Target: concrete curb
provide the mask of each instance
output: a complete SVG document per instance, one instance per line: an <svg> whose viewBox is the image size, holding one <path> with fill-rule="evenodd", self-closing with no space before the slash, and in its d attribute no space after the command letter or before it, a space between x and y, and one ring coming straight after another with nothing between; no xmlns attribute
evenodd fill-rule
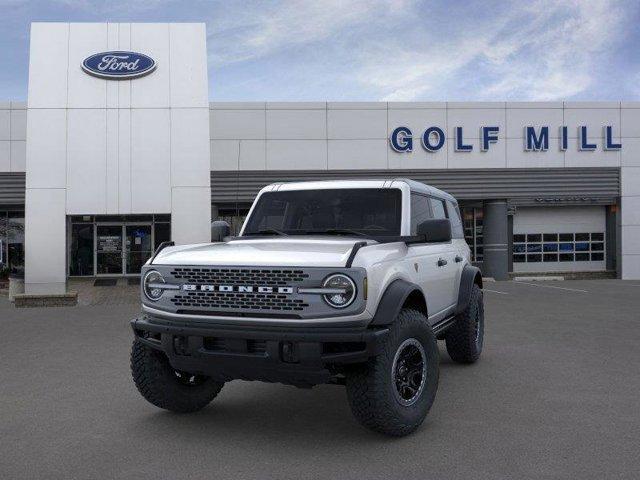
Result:
<svg viewBox="0 0 640 480"><path fill-rule="evenodd" d="M562 276L517 276L519 277L514 277L514 281L563 281L566 279Z"/></svg>
<svg viewBox="0 0 640 480"><path fill-rule="evenodd" d="M63 294L42 295L22 294L16 294L14 303L16 308L45 307L50 307L73 306L77 305L78 293L73 291Z"/></svg>

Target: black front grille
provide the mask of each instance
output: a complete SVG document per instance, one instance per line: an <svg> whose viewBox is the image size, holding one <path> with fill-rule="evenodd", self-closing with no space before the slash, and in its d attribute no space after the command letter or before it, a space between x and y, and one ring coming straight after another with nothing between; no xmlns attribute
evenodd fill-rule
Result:
<svg viewBox="0 0 640 480"><path fill-rule="evenodd" d="M171 271L171 275L175 278L186 282L212 284L235 284L275 286L284 286L289 285L294 282L301 282L309 277L303 270L287 269L256 269L193 267L176 267Z"/></svg>
<svg viewBox="0 0 640 480"><path fill-rule="evenodd" d="M230 292L232 293L201 291L183 291L179 294L177 294L170 300L176 307L203 308L220 309L253 310L300 311L309 306L304 300L291 298L284 294L246 293Z"/></svg>

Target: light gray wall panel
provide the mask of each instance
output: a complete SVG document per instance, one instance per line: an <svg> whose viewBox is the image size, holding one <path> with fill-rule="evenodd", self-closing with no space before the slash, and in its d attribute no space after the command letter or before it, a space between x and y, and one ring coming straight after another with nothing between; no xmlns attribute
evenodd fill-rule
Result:
<svg viewBox="0 0 640 480"><path fill-rule="evenodd" d="M0 172L25 172L26 124L27 115L26 106L25 102L14 102L4 101L0 103Z"/></svg>
<svg viewBox="0 0 640 480"><path fill-rule="evenodd" d="M11 110L7 109L0 109L0 141L9 141L11 138Z"/></svg>
<svg viewBox="0 0 640 480"><path fill-rule="evenodd" d="M8 141L4 141L0 140L0 171L5 172L9 172L11 169L11 143L13 142Z"/></svg>
<svg viewBox="0 0 640 480"><path fill-rule="evenodd" d="M24 109L11 109L11 141L22 141L26 140L26 125L27 111Z"/></svg>

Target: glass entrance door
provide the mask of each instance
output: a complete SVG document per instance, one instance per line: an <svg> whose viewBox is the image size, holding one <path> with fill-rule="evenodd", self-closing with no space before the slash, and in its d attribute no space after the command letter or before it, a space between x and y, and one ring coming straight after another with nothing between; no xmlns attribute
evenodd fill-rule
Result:
<svg viewBox="0 0 640 480"><path fill-rule="evenodd" d="M96 275L114 276L123 275L139 275L143 264L153 255L153 243L152 224L148 224L95 224L96 232L95 267Z"/></svg>
<svg viewBox="0 0 640 480"><path fill-rule="evenodd" d="M152 227L150 224L144 225L128 225L124 226L125 232L125 253L124 257L125 263L124 267L126 274L139 274L144 263L151 257L153 252L152 231Z"/></svg>
<svg viewBox="0 0 640 480"><path fill-rule="evenodd" d="M96 225L96 275L123 275L123 229L122 225Z"/></svg>

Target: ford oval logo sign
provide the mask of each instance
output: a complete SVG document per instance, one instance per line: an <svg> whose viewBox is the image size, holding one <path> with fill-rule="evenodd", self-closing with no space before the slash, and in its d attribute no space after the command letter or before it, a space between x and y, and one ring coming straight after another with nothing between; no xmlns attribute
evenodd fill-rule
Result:
<svg viewBox="0 0 640 480"><path fill-rule="evenodd" d="M156 67L156 62L150 57L146 55L134 52L122 51L112 51L94 54L88 57L82 62L82 67L85 72L96 77L107 79L130 79L140 77L151 73Z"/></svg>

